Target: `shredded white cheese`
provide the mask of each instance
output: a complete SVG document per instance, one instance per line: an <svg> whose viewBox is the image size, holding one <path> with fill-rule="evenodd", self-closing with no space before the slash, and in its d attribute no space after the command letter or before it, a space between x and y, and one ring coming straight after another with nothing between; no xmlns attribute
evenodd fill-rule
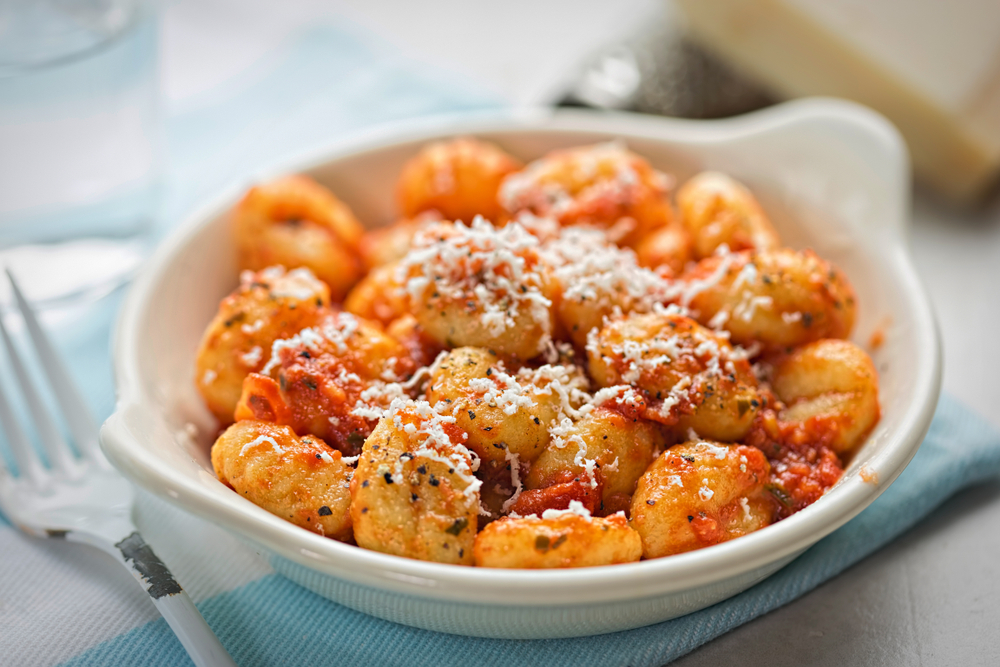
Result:
<svg viewBox="0 0 1000 667"><path fill-rule="evenodd" d="M251 368L256 366L261 360L263 353L261 346L254 346L248 351L240 356L241 362L246 366Z"/></svg>
<svg viewBox="0 0 1000 667"><path fill-rule="evenodd" d="M263 443L269 443L272 447L275 453L280 454L284 454L287 450L276 442L276 441L273 437L265 435L261 435L256 438L242 447L240 451L240 456L244 456L247 450Z"/></svg>
<svg viewBox="0 0 1000 667"><path fill-rule="evenodd" d="M570 500L568 509L563 510L547 509L543 512L541 517L543 520L554 519L573 515L588 519L592 518L591 512L579 501L575 500Z"/></svg>
<svg viewBox="0 0 1000 667"><path fill-rule="evenodd" d="M429 301L472 308L489 334L497 337L517 325L517 320L523 315L544 331L543 342L547 344L551 325L549 309L553 303L542 294L543 281L539 259L539 240L515 221L499 229L478 215L468 227L462 223L433 225L416 234L409 252L401 261L397 270L397 278L404 287L404 294L414 303L422 307Z"/></svg>

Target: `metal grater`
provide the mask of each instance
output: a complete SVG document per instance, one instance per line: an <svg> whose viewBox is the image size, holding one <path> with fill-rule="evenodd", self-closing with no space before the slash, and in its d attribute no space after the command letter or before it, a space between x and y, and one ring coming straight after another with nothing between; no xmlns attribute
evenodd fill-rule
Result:
<svg viewBox="0 0 1000 667"><path fill-rule="evenodd" d="M591 61L585 64L575 84L558 104L562 106L583 106L604 109L624 110L686 118L718 118L740 114L773 104L776 100L770 96L758 85L740 74L690 40L679 21L662 20L652 22L650 27L626 41L597 54Z"/></svg>

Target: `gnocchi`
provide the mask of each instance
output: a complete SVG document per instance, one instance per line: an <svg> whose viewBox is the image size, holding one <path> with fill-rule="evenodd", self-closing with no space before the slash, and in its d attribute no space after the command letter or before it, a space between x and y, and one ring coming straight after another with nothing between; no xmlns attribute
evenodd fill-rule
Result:
<svg viewBox="0 0 1000 667"><path fill-rule="evenodd" d="M212 450L212 463L219 480L250 501L272 513L310 531L345 542L353 541L349 484L354 471L342 454L314 436L297 436L289 427L263 421L247 420L231 425L218 439Z"/></svg>
<svg viewBox="0 0 1000 667"><path fill-rule="evenodd" d="M273 343L287 332L298 331L315 325L323 315L330 303L329 288L304 268L286 272L283 267L275 266L256 273L248 271L242 273L238 289L222 301L218 312L202 336L195 362L196 385L210 410L223 425L232 423L234 411L240 398L244 379L251 373L261 370L268 360Z"/></svg>
<svg viewBox="0 0 1000 667"><path fill-rule="evenodd" d="M405 216L414 216L423 212L435 211L449 219L469 222L479 215L495 221L500 212L496 194L505 176L519 170L522 164L494 144L468 137L428 144L403 167L397 185L397 195L401 213Z"/></svg>
<svg viewBox="0 0 1000 667"><path fill-rule="evenodd" d="M328 286L334 299L339 301L361 276L362 269L358 254L363 229L348 207L323 186L304 176L292 176L251 188L233 212L234 237L241 269L257 271L273 265L282 265L289 269L306 267Z"/></svg>
<svg viewBox="0 0 1000 667"><path fill-rule="evenodd" d="M244 274L207 327L195 360L196 385L222 428L210 455L219 482L272 514L321 535L382 553L457 566L540 569L608 566L696 551L761 530L822 498L880 420L877 367L863 349L848 341L858 309L853 288L842 271L810 250L786 248L752 191L727 175L705 171L673 191L673 180L619 142L558 150L524 165L495 145L469 137L426 145L405 165L397 183L398 222L365 232L348 207L317 182L292 176L252 188L233 212L235 240Z"/></svg>

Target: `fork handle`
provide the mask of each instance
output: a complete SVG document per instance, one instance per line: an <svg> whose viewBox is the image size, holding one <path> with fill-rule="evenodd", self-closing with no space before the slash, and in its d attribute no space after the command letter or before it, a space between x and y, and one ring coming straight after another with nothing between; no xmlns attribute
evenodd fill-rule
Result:
<svg viewBox="0 0 1000 667"><path fill-rule="evenodd" d="M153 597L153 602L177 637L197 667L236 667L235 663L229 655L185 591L182 590L178 593L158 598Z"/></svg>
<svg viewBox="0 0 1000 667"><path fill-rule="evenodd" d="M147 591L152 601L175 634L197 667L237 667L187 594L176 581L166 566L156 555L138 532L133 532L116 544L110 553L129 570Z"/></svg>

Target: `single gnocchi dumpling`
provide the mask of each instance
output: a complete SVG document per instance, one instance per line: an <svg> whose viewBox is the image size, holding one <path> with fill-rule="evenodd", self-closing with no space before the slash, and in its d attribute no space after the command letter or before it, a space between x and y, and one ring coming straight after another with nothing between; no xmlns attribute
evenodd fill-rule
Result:
<svg viewBox="0 0 1000 667"><path fill-rule="evenodd" d="M310 433L319 436L349 456L357 454L376 422L363 408L384 407L395 397L405 395L398 381L406 380L415 369L402 344L371 323L343 311L329 314L313 328L307 328L288 338L275 341L261 372L247 377L236 413L236 419L263 419L289 425L299 434Z"/></svg>
<svg viewBox="0 0 1000 667"><path fill-rule="evenodd" d="M643 416L674 428L677 433L686 434L689 428L707 438L729 441L740 440L747 434L762 401L757 389L757 382L745 353L732 347L727 340L689 318L669 309L662 309L652 313L631 315L610 323L594 335L587 347L590 373L597 384L606 387L622 384L630 384L645 391L650 403Z"/></svg>
<svg viewBox="0 0 1000 667"><path fill-rule="evenodd" d="M219 480L253 503L279 517L315 533L346 542L352 541L349 483L354 470L338 451L328 446L320 439L310 435L299 437L289 427L261 421L240 421L228 428L213 445L211 455L213 467Z"/></svg>
<svg viewBox="0 0 1000 667"><path fill-rule="evenodd" d="M591 225L605 229L616 243L631 245L650 231L668 224L673 217L668 198L673 181L664 174L652 168L646 160L630 151L620 141L554 151L526 166L523 170L506 177L500 187L499 200L508 215L512 217L525 210L537 216L554 218L562 225Z"/></svg>
<svg viewBox="0 0 1000 667"><path fill-rule="evenodd" d="M787 433L785 437L792 445L823 444L842 456L851 454L860 444L878 421L880 414L877 373L871 358L855 344L845 340L825 339L798 347L775 364L770 382L785 408L777 415Z"/></svg>
<svg viewBox="0 0 1000 667"><path fill-rule="evenodd" d="M620 385L606 390L579 421L558 430L558 434L531 467L525 486L528 490L522 496L522 507L526 507L534 491L577 480L600 487L600 504L594 511L602 516L628 510L638 480L667 442L660 425L646 420L640 416L645 399L629 386ZM531 505L533 511L541 511L538 505Z"/></svg>
<svg viewBox="0 0 1000 667"><path fill-rule="evenodd" d="M539 241L516 223L498 229L482 218L476 218L469 227L460 223L435 225L417 234L412 249L400 263L399 280L403 285L410 311L429 335L445 347L475 346L490 349L501 355L522 360L532 359L540 354L551 340L552 324L551 280L539 254Z"/></svg>
<svg viewBox="0 0 1000 667"><path fill-rule="evenodd" d="M343 306L345 311L369 320L387 324L409 313L409 307L396 264L388 264L373 269L352 288L345 300Z"/></svg>
<svg viewBox="0 0 1000 667"><path fill-rule="evenodd" d="M679 223L675 222L652 231L640 239L635 248L636 255L640 265L652 269L657 269L662 272L665 267L670 275L679 275L694 257L692 248L693 242L690 233L686 227Z"/></svg>
<svg viewBox="0 0 1000 667"><path fill-rule="evenodd" d="M753 194L743 185L725 174L708 171L694 176L678 190L677 201L681 222L691 236L694 255L698 260L713 255L719 247L725 245L731 251L776 249L781 245L779 236Z"/></svg>
<svg viewBox="0 0 1000 667"><path fill-rule="evenodd" d="M631 504L630 525L641 535L644 558L656 558L690 551L723 542L752 532L771 524L775 511L775 502L765 487L770 469L767 460L758 448L741 445L730 445L706 441L690 441L673 447L663 453L640 478Z"/></svg>
<svg viewBox="0 0 1000 667"><path fill-rule="evenodd" d="M464 565L473 565L473 545L477 529L481 482L473 475L473 460L463 443L465 435L450 415L439 413L426 402L397 399L391 405L365 443L351 486L351 511L357 544L363 548L416 559Z"/></svg>
<svg viewBox="0 0 1000 667"><path fill-rule="evenodd" d="M251 188L233 211L234 237L241 269L258 270L278 264L291 268L306 267L329 286L333 300L339 302L363 273L358 248L364 230L349 208L328 190L308 177L297 175L282 178Z"/></svg>
<svg viewBox="0 0 1000 667"><path fill-rule="evenodd" d="M573 406L579 405L587 382L575 367L547 366L540 369L526 369L522 372L510 372L496 354L482 348L465 347L455 349L439 359L434 365L426 391L427 400L433 405L444 405L468 437L465 443L481 460L480 473L492 485L498 484L509 490L507 497L519 486L521 466L531 463L541 455L549 440L549 428L556 420L564 403Z"/></svg>
<svg viewBox="0 0 1000 667"><path fill-rule="evenodd" d="M475 565L482 567L536 569L586 567L618 564L638 561L642 554L642 545L638 534L630 528L624 515L620 513L604 518L593 517L578 504L568 510L548 510L540 517L506 517L487 525L477 536L475 542Z"/></svg>
<svg viewBox="0 0 1000 667"><path fill-rule="evenodd" d="M448 219L471 222L478 214L492 221L498 220L500 209L497 199L497 192L503 177L521 168L521 163L494 144L468 137L428 144L403 167L397 185L397 197L402 215L411 217L425 211L436 211Z"/></svg>
<svg viewBox="0 0 1000 667"><path fill-rule="evenodd" d="M232 423L244 380L250 373L260 371L267 362L274 340L291 336L304 328L314 326L327 312L330 300L328 288L307 269L286 270L277 265L255 273L248 271L241 274L240 286L220 303L219 310L205 331L200 342L195 362L196 384L208 407L223 426Z"/></svg>
<svg viewBox="0 0 1000 667"><path fill-rule="evenodd" d="M771 350L794 346L823 338L846 338L854 324L856 306L854 291L841 270L808 250L802 252L783 248L759 252L746 251L710 257L693 266L682 276L681 304L691 308L700 322L730 332L732 342L749 345L756 342Z"/></svg>

